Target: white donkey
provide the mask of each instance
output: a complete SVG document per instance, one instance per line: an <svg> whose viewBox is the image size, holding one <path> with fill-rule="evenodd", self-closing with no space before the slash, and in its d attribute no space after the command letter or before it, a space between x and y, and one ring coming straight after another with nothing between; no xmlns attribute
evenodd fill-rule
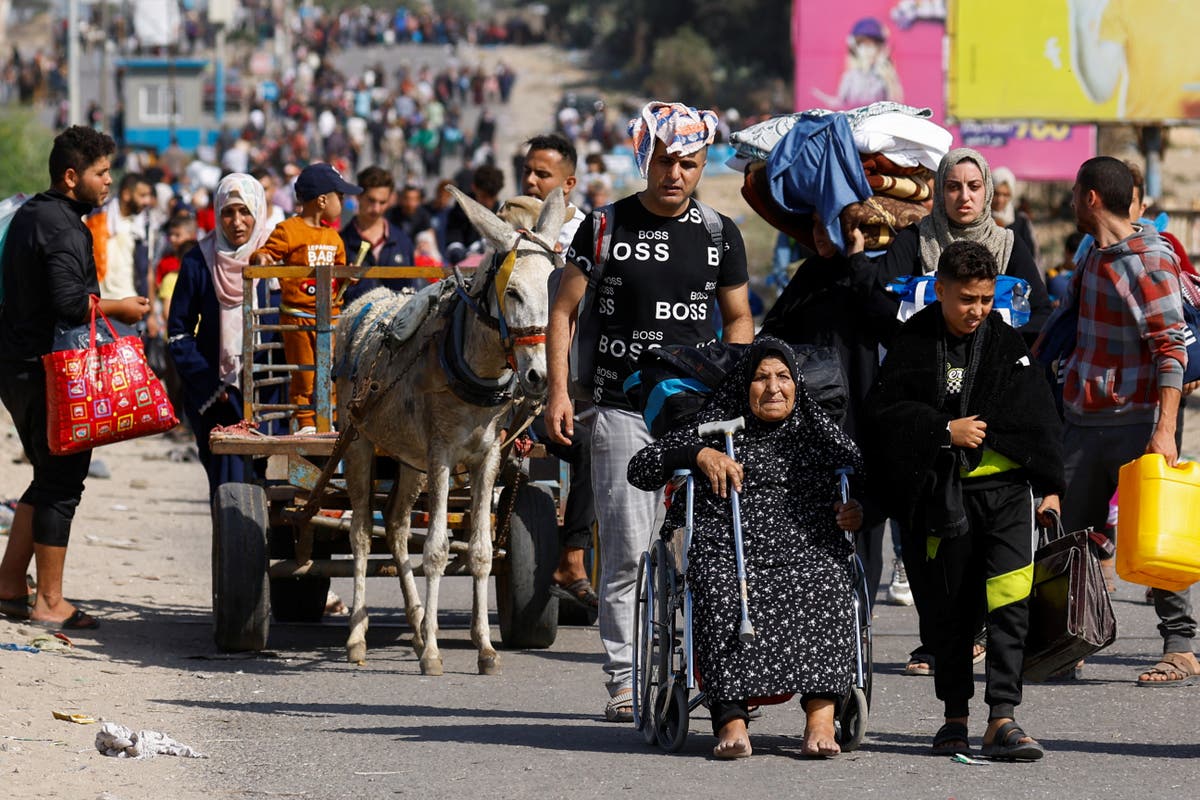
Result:
<svg viewBox="0 0 1200 800"><path fill-rule="evenodd" d="M354 591L347 652L349 662L363 663L366 653L365 576L372 524L373 459L377 448L398 461L399 472L384 512L388 544L399 570L408 619L423 675L442 675L443 667L437 639L438 586L448 562L447 502L452 470L461 463L470 470L470 535L467 557L473 584L472 642L477 648L480 674L498 674L500 660L490 641L487 598L493 555L490 511L500 460L501 432L514 406L513 391L538 401L546 395L545 329L549 309L547 281L558 258L553 247L566 214L561 190L552 194L544 204L533 231L519 230L453 188L458 202L494 253L490 268L480 267L467 289L451 297L452 277L442 282L437 307L412 334L398 341L391 323L407 299L376 289L342 311L337 343L339 371L336 390L347 417L359 433L344 455L345 474L353 512L351 537L355 566ZM429 525L421 559L426 582L425 607L421 606L408 554L411 507L427 484ZM423 292L413 303L429 300Z"/></svg>

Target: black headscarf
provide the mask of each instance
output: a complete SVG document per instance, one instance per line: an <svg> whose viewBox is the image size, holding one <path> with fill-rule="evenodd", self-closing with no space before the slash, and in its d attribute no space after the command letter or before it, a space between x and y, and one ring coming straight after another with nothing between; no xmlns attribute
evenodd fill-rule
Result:
<svg viewBox="0 0 1200 800"><path fill-rule="evenodd" d="M806 428L812 427L812 439L829 448L841 463L861 470L861 458L856 445L833 421L808 392L793 349L782 340L769 336L761 336L753 342L717 388L704 408L697 414L696 425L743 416L746 427L746 435L777 440L781 448L797 441L797 435L807 433ZM779 358L787 367L795 384L795 404L789 416L783 420L770 422L759 419L751 410L749 398L750 385L760 363L769 356Z"/></svg>

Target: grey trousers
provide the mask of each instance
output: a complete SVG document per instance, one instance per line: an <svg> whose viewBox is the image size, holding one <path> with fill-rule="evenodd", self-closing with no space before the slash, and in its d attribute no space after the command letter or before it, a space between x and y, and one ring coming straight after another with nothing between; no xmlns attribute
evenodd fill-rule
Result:
<svg viewBox="0 0 1200 800"><path fill-rule="evenodd" d="M1105 530L1109 498L1116 491L1120 467L1142 455L1153 431L1153 423L1103 426L1080 426L1067 421L1064 430L1065 471L1067 488L1062 500L1064 528L1068 531L1076 531L1090 526L1099 531ZM1153 589L1155 609L1160 620L1157 627L1164 640L1163 652L1191 652L1196 630L1188 589L1181 593Z"/></svg>
<svg viewBox="0 0 1200 800"><path fill-rule="evenodd" d="M638 561L651 536L657 503L662 493L640 491L627 481L627 468L631 457L653 440L639 414L619 409L598 407L592 421L592 479L600 548L601 569L599 599L599 631L607 657L603 668L608 675L607 687L611 693L632 685L632 665L637 568Z"/></svg>

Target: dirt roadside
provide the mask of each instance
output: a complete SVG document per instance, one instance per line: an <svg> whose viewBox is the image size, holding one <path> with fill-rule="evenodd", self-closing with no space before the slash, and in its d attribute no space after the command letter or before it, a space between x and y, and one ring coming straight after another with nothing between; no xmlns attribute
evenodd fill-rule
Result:
<svg viewBox="0 0 1200 800"><path fill-rule="evenodd" d="M204 661L193 661L187 656L209 654L209 576L206 568L210 526L205 479L199 463L176 463L166 459L180 445L163 436L107 447L96 453L113 475L108 480L89 479L74 527L65 580L66 595L103 621L100 629L71 636L75 648L64 652L0 652L0 784L22 788L26 796L50 798L145 797L199 798L206 795L196 773L211 762L165 757L134 762L102 756L93 745L99 725L83 725L53 719L52 711L89 715L133 728L163 731L203 752L212 737L171 699L195 693L182 685L205 679ZM29 465L13 463L21 449L5 416L0 444L0 496L17 497L31 478ZM0 617L0 643L27 644L44 630Z"/></svg>

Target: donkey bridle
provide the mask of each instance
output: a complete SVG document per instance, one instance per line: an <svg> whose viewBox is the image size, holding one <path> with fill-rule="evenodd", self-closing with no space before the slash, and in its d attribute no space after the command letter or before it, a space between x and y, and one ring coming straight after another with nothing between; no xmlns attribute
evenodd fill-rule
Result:
<svg viewBox="0 0 1200 800"><path fill-rule="evenodd" d="M451 304L447 332L441 343L439 358L452 390L461 399L474 405L491 406L497 405L511 398L517 370L514 347L543 345L546 340L546 326L509 326L503 310L502 292L496 281L498 274L514 267L520 240L528 241L540 247L550 255L557 269L562 266L562 256L548 243L535 233L523 228L516 231L520 238L502 260L495 255L486 275L486 285L480 294L485 295L489 288L496 294L496 315L489 314L465 289L465 281L457 267L453 268L456 280L455 294L462 304ZM462 335L463 309L469 309L482 323L498 332L504 350L506 363L512 372L508 379L485 379L475 375L462 357Z"/></svg>

